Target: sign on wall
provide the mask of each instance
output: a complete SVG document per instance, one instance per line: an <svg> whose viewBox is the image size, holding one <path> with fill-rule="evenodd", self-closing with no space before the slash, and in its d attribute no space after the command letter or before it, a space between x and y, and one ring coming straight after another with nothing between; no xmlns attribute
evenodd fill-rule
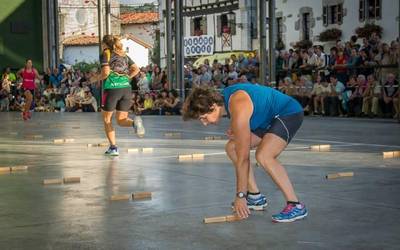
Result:
<svg viewBox="0 0 400 250"><path fill-rule="evenodd" d="M203 35L199 36L194 36L184 37L184 56L189 56L208 55L212 55L214 51L214 37L210 35Z"/></svg>

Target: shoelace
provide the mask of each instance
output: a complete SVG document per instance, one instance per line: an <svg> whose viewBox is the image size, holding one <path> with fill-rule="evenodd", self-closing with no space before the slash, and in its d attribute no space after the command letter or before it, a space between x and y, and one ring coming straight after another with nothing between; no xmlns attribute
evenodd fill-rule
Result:
<svg viewBox="0 0 400 250"><path fill-rule="evenodd" d="M282 211L282 213L287 213L291 212L291 211L294 206L290 204L286 205L286 206Z"/></svg>

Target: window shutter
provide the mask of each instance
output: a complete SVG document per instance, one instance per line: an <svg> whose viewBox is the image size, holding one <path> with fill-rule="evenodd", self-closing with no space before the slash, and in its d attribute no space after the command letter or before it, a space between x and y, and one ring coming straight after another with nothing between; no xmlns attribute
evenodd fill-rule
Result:
<svg viewBox="0 0 400 250"><path fill-rule="evenodd" d="M323 24L324 26L328 26L328 8L327 6L323 6Z"/></svg>
<svg viewBox="0 0 400 250"><path fill-rule="evenodd" d="M207 33L207 17L205 16L203 16L201 20L201 30L203 31L203 35L206 35Z"/></svg>
<svg viewBox="0 0 400 250"><path fill-rule="evenodd" d="M380 0L376 0L375 5L375 15L376 19L381 19L381 13L382 1Z"/></svg>
<svg viewBox="0 0 400 250"><path fill-rule="evenodd" d="M222 31L221 19L221 15L218 15L217 18L217 36L220 37L221 37Z"/></svg>
<svg viewBox="0 0 400 250"><path fill-rule="evenodd" d="M343 5L341 4L339 4L337 8L337 20L338 24L342 24L343 22Z"/></svg>
<svg viewBox="0 0 400 250"><path fill-rule="evenodd" d="M359 0L359 21L361 22L365 21L365 0Z"/></svg>
<svg viewBox="0 0 400 250"><path fill-rule="evenodd" d="M190 32L191 36L194 36L194 19L191 18L190 21Z"/></svg>
<svg viewBox="0 0 400 250"><path fill-rule="evenodd" d="M229 26L231 33L232 37L234 35L236 35L236 15L233 16L235 17L231 20L228 20L229 24Z"/></svg>

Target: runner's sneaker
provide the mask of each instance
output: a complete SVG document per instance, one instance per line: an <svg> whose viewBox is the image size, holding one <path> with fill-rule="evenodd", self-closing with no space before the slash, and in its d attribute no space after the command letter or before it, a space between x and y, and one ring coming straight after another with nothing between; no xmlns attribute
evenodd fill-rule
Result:
<svg viewBox="0 0 400 250"><path fill-rule="evenodd" d="M141 138L144 137L145 133L145 130L142 119L140 116L135 116L134 119L134 128L137 135L137 136Z"/></svg>
<svg viewBox="0 0 400 250"><path fill-rule="evenodd" d="M305 218L308 214L307 210L304 204L301 203L296 205L294 204L287 204L285 208L278 214L272 215L272 221L275 222L291 222Z"/></svg>
<svg viewBox="0 0 400 250"><path fill-rule="evenodd" d="M253 198L253 196L252 195L248 195L247 198L247 205L250 210L254 210L259 211L264 210L268 205L267 200L265 196L266 195L260 194L257 198Z"/></svg>
<svg viewBox="0 0 400 250"><path fill-rule="evenodd" d="M105 155L112 156L118 156L119 154L119 152L117 147L113 147L111 145L105 153Z"/></svg>
<svg viewBox="0 0 400 250"><path fill-rule="evenodd" d="M22 117L24 121L27 121L29 119L28 112L23 111L22 113Z"/></svg>
<svg viewBox="0 0 400 250"><path fill-rule="evenodd" d="M250 210L261 211L265 209L268 205L265 195L261 194L255 196L257 197L258 198L253 198L254 196L250 195L247 196L247 205ZM234 202L231 203L233 209L234 206Z"/></svg>

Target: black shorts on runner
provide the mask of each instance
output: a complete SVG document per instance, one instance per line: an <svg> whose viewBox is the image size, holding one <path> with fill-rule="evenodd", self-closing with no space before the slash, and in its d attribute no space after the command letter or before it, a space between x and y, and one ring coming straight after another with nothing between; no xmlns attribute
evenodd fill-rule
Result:
<svg viewBox="0 0 400 250"><path fill-rule="evenodd" d="M304 115L303 112L299 112L294 114L280 117L281 116L276 116L273 120L270 127L266 129L256 129L253 133L258 136L258 137L263 138L265 134L270 133L277 135L289 144L290 142L293 138L300 127L302 123Z"/></svg>
<svg viewBox="0 0 400 250"><path fill-rule="evenodd" d="M132 96L131 89L129 88L121 88L119 89L108 89L104 90L102 101L102 106L104 111L106 111L111 112L115 110L119 111L128 112L132 105L132 100L131 102Z"/></svg>

